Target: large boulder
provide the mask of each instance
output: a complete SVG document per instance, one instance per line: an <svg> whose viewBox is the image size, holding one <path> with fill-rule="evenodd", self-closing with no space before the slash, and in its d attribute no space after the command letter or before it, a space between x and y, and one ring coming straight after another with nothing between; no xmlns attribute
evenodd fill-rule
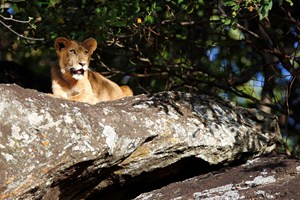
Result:
<svg viewBox="0 0 300 200"><path fill-rule="evenodd" d="M1 199L98 199L127 199L136 197L143 192L157 188L167 183L210 171L217 167L233 164L263 154L271 152L281 137L276 117L264 113L254 109L245 109L217 98L205 95L198 95L176 92L166 92L150 95L140 95L115 101L101 103L94 105L69 101L52 97L34 90L24 89L16 85L7 85L1 84L0 89L0 185Z"/></svg>

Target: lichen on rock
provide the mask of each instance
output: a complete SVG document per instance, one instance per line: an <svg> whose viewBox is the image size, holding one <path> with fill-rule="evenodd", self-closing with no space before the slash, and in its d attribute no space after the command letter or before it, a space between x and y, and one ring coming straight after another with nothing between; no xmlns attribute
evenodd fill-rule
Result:
<svg viewBox="0 0 300 200"><path fill-rule="evenodd" d="M0 176L4 178L0 183L0 192L9 198L53 198L72 199L89 198L106 195L118 187L127 187L141 184L142 179L154 183L177 173L181 173L187 163L194 162L199 164L203 162L211 165L228 164L241 158L246 155L252 157L271 152L280 138L280 134L276 117L260 112L237 107L231 103L206 95L199 95L177 92L164 92L152 95L141 95L110 102L105 102L93 105L69 101L52 97L32 90L27 90L15 85L0 85ZM124 195L124 191L115 196L116 200ZM159 175L153 176L154 172Z"/></svg>

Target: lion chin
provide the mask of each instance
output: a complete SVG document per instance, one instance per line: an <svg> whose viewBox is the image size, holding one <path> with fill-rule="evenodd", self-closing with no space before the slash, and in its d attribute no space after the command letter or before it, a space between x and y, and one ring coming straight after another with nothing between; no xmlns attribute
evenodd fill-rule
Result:
<svg viewBox="0 0 300 200"><path fill-rule="evenodd" d="M62 37L60 37L55 40L54 47L59 59L58 65L53 65L51 69L52 87L53 96L63 98L74 101L83 102L91 104L95 104L102 101L109 101L119 99L128 96L133 96L132 90L127 86L120 86L96 72L89 70L89 67L91 56L97 47L97 41L93 38L89 38L82 42L79 42Z"/></svg>

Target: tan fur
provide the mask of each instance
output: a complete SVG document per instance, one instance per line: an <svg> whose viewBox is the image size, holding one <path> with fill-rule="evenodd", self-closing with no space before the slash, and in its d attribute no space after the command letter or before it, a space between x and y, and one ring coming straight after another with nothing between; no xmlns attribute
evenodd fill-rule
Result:
<svg viewBox="0 0 300 200"><path fill-rule="evenodd" d="M132 96L133 94L132 90L127 86L122 86L120 87L115 83L106 78L100 74L89 70L89 65L92 53L94 52L97 47L97 41L93 38L89 38L82 42L79 42L60 37L55 40L54 47L59 59L59 64L52 67L51 71L52 81L52 91L54 96L71 100L93 104L103 101L113 100L128 96Z"/></svg>

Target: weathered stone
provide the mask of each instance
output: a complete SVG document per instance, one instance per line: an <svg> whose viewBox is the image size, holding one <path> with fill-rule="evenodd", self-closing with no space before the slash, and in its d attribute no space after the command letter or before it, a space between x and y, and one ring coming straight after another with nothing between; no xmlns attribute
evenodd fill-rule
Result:
<svg viewBox="0 0 300 200"><path fill-rule="evenodd" d="M1 198L40 199L73 199L101 197L101 199L132 197L138 195L139 190L146 190L147 184L155 184L169 178L180 174L193 165L200 168L192 169L201 172L201 166L228 164L234 161L271 152L280 138L280 134L276 118L256 110L250 110L244 109L210 96L189 94L177 92L165 92L152 95L141 95L111 102L105 102L92 106L92 105L58 99L32 90L26 90L15 85L0 85L0 186ZM134 193L130 193L132 188L136 189Z"/></svg>
<svg viewBox="0 0 300 200"><path fill-rule="evenodd" d="M268 155L250 160L245 164L226 168L214 171L208 174L198 175L183 181L174 182L152 191L143 193L136 197L135 200L163 200L176 199L180 200L191 199L211 200L224 199L228 199L232 200L243 199L247 200L250 199L299 199L300 193L299 189L300 185L300 174L297 170L300 165L300 159L290 158L283 155Z"/></svg>

